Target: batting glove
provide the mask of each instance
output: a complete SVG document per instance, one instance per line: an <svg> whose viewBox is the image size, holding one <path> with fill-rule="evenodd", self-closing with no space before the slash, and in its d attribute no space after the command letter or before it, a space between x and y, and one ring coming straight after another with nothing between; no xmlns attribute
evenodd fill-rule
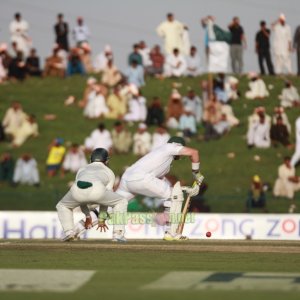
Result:
<svg viewBox="0 0 300 300"><path fill-rule="evenodd" d="M184 189L189 195L190 196L192 197L198 195L199 193L200 187L196 181L195 181L192 186L193 187L186 186L188 187L184 187Z"/></svg>
<svg viewBox="0 0 300 300"><path fill-rule="evenodd" d="M193 176L195 180L198 185L201 185L202 181L203 183L204 177L200 172L201 171L196 171L198 172L193 172Z"/></svg>

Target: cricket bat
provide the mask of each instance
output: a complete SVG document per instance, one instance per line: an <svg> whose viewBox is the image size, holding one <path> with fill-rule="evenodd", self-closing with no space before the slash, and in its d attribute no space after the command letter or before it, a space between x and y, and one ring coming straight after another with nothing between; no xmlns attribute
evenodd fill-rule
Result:
<svg viewBox="0 0 300 300"><path fill-rule="evenodd" d="M189 194L188 196L185 203L184 208L183 207L180 223L178 225L176 232L178 234L182 234L184 227L187 214L188 210L190 205L191 197Z"/></svg>

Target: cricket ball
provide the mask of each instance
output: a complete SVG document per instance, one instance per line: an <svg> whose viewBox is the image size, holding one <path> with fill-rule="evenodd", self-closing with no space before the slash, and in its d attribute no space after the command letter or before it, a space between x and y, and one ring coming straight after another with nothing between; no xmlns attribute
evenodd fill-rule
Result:
<svg viewBox="0 0 300 300"><path fill-rule="evenodd" d="M207 231L209 232L206 232L206 237L209 237L207 238L211 237L211 232Z"/></svg>

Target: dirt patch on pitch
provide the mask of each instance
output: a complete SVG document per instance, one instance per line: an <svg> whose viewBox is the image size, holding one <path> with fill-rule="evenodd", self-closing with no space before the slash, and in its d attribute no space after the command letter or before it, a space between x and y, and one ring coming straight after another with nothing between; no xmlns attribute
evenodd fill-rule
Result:
<svg viewBox="0 0 300 300"><path fill-rule="evenodd" d="M160 251L171 252L175 251L196 252L217 252L240 253L283 253L300 254L300 243L275 243L266 242L266 244L253 242L248 242L243 245L241 244L235 245L233 241L228 243L224 242L217 242L215 243L212 241L208 243L172 242L168 243L164 242L152 244L151 242L137 242L139 241L124 243L124 244L108 242L92 242L84 241L68 243L43 241L25 242L19 242L0 243L0 249L31 250L43 250L47 249L56 250L101 250L112 250L135 251Z"/></svg>

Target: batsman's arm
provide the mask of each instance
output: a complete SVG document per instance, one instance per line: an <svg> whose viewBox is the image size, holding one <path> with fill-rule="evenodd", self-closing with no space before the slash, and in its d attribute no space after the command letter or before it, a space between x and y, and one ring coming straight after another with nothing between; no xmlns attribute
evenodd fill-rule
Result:
<svg viewBox="0 0 300 300"><path fill-rule="evenodd" d="M184 147L180 150L179 155L185 156L189 156L191 160L192 164L192 172L196 182L200 185L202 182L204 178L202 174L200 172L200 162L199 153L197 149L186 147Z"/></svg>

